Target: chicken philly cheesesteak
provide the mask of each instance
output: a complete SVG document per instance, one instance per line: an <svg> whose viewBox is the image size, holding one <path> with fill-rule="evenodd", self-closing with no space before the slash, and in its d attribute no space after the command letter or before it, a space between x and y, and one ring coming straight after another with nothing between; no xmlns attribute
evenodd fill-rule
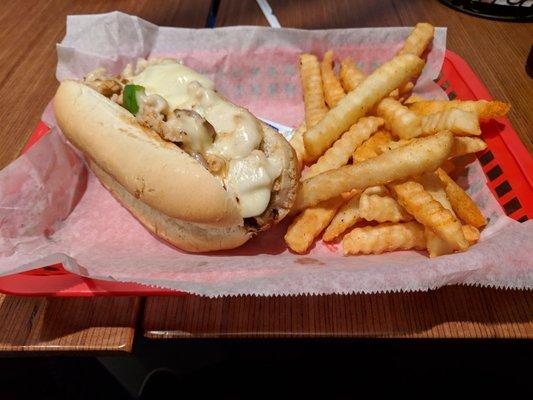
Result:
<svg viewBox="0 0 533 400"><path fill-rule="evenodd" d="M55 115L60 128L69 141L85 155L89 167L109 191L154 234L186 251L199 252L236 248L261 231L265 230L285 217L294 203L299 177L297 159L292 147L280 134L259 120L247 110L232 103L216 92L212 81L174 59L139 60L135 67L128 65L119 76L108 76L104 68L93 71L80 81L66 80L61 83L54 100Z"/></svg>

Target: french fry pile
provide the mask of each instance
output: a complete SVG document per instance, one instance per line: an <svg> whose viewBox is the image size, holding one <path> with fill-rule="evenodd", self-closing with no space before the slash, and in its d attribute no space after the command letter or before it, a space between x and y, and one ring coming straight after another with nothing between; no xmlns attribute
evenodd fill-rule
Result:
<svg viewBox="0 0 533 400"><path fill-rule="evenodd" d="M326 51L321 62L313 54L303 54L299 59L305 109L305 121L296 129L291 141L303 169L301 182L293 210L296 215L285 236L286 243L294 252L305 253L322 233L322 240L329 242L342 238L343 254L378 254L388 251L414 249L427 250L430 258L465 250L479 239L479 229L486 225L486 220L472 199L449 175L456 167L452 159L483 150L487 147L480 137L480 120L504 116L510 108L508 104L496 101L433 101L409 94L425 64L423 57L433 39L434 27L426 23L418 23L397 55L367 77L349 57L341 61L338 76L335 72L333 51Z"/></svg>

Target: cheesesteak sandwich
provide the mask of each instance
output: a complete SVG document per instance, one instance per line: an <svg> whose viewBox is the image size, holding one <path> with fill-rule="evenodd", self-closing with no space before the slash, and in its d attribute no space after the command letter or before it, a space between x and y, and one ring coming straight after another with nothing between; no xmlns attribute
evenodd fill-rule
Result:
<svg viewBox="0 0 533 400"><path fill-rule="evenodd" d="M154 234L184 250L194 252L237 248L259 232L265 230L285 217L294 203L299 177L297 158L292 148L282 135L260 121L244 108L234 105L215 91L213 82L175 60L169 59L139 60L135 68L130 65L118 76L107 76L105 69L95 70L80 81L67 80L61 83L54 100L55 115L59 126L69 141L85 155L89 166L105 187L138 219Z"/></svg>

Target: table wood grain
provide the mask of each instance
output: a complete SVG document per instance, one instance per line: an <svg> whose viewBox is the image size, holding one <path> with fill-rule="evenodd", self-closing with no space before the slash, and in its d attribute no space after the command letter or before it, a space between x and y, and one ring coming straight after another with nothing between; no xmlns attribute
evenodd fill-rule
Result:
<svg viewBox="0 0 533 400"><path fill-rule="evenodd" d="M19 352L64 352L119 353L132 352L136 323L140 309L141 299L133 297L103 298L78 298L74 299L60 298L44 298L40 297L28 298L9 296L0 296L0 352L14 353Z"/></svg>
<svg viewBox="0 0 533 400"><path fill-rule="evenodd" d="M57 59L55 45L65 34L66 15L75 14L100 13L117 10L136 15L160 26L205 27L210 1L176 0L139 0L135 1L79 0L73 1L51 0L0 1L0 97L4 105L0 109L0 118L2 125L0 132L0 169L17 157L39 120L46 105L52 98L58 85L54 75ZM136 323L140 310L140 300L135 298L63 299L26 298L0 295L0 352L39 351L67 351L120 352L131 351Z"/></svg>
<svg viewBox="0 0 533 400"><path fill-rule="evenodd" d="M433 292L416 293L364 295L306 296L266 298L243 297L214 299L192 296L175 298L161 297L148 299L145 307L144 322L145 335L151 338L232 337L394 337L437 338L533 338L533 294L529 292L450 286ZM448 27L448 47L466 59L494 97L512 103L511 122L530 152L533 151L533 131L532 126L533 80L526 75L524 65L533 37L533 24L495 22L459 13L444 6L435 0L382 0L368 1L362 0L326 2L315 0L271 0L270 4L282 26L309 29L393 26L411 26L421 21L427 21L435 25ZM240 25L267 25L267 21L254 1L222 0L217 17L217 26Z"/></svg>
<svg viewBox="0 0 533 400"><path fill-rule="evenodd" d="M275 297L276 298L245 296L212 299L195 296L149 298L145 305L144 324L145 336L156 339L183 338L296 337L372 337L395 338L533 338L533 292L456 286L449 286L435 291L425 292L385 294Z"/></svg>

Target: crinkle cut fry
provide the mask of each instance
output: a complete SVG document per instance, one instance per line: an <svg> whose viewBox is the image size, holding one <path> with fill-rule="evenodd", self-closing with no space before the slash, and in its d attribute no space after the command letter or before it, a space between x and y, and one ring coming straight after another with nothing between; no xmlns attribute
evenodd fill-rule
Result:
<svg viewBox="0 0 533 400"><path fill-rule="evenodd" d="M475 203L463 189L447 175L445 171L440 168L436 170L436 173L442 182L447 195L454 210L462 221L477 228L482 227L486 225L486 220L481 211Z"/></svg>
<svg viewBox="0 0 533 400"><path fill-rule="evenodd" d="M311 165L309 169L305 173L304 180L328 170L335 169L347 164L354 150L372 135L384 122L381 118L369 116L370 117L363 117L346 132L319 158L315 164Z"/></svg>
<svg viewBox="0 0 533 400"><path fill-rule="evenodd" d="M334 240L344 232L356 224L361 218L359 214L359 207L360 193L356 193L352 198L342 205L326 229L323 235L323 241L329 242Z"/></svg>
<svg viewBox="0 0 533 400"><path fill-rule="evenodd" d="M353 164L364 161L368 159L376 156L381 154L385 151L383 147L384 146L392 141L392 137L390 133L382 130L378 130L378 131L356 148L352 156Z"/></svg>
<svg viewBox="0 0 533 400"><path fill-rule="evenodd" d="M360 70L350 58L345 58L347 59L342 60L339 75L341 84L345 91L347 93L353 90L366 78L366 74Z"/></svg>
<svg viewBox="0 0 533 400"><path fill-rule="evenodd" d="M387 195L367 194L365 190L361 196L359 207L359 213L362 218L368 221L376 221L380 223L387 222L399 222L412 220L413 218L395 199Z"/></svg>
<svg viewBox="0 0 533 400"><path fill-rule="evenodd" d="M427 228L415 221L404 223L386 223L375 226L370 226L354 229L343 238L343 250L345 255L352 254L380 254L387 251L404 250L416 249L417 250L422 250L426 249L426 243L427 239L425 235ZM476 233L475 228L465 225L462 230L468 235L468 240L473 245L479 238L479 232Z"/></svg>
<svg viewBox="0 0 533 400"><path fill-rule="evenodd" d="M477 113L478 118L487 119L502 117L506 115L510 108L510 104L497 101L475 100L477 101L455 100L450 101L444 100L428 100L426 101L418 101L409 105L410 109L421 115L428 115L444 111L451 108L457 108L464 111Z"/></svg>
<svg viewBox="0 0 533 400"><path fill-rule="evenodd" d="M451 108L432 114L421 116L421 129L424 134L433 134L443 130L448 130L457 135L480 135L481 131L479 123L479 119L476 113L468 111L464 111L458 108Z"/></svg>
<svg viewBox="0 0 533 400"><path fill-rule="evenodd" d="M447 210L455 217L456 217L451 205L447 197L442 184L437 175L433 172L428 172L418 177L416 181L421 184L426 191ZM427 226L425 230L428 254L431 258L447 254L453 253L454 249L448 242L438 236L430 229Z"/></svg>
<svg viewBox="0 0 533 400"><path fill-rule="evenodd" d="M315 126L309 127L304 136L306 150L312 160L316 160L353 124L362 117L377 103L394 89L404 84L420 73L424 63L420 58L408 54L398 56L383 64L352 91L347 94L335 107L328 111L322 120Z"/></svg>
<svg viewBox="0 0 533 400"><path fill-rule="evenodd" d="M446 209L450 211L455 218L456 216L450 203L441 181L434 171L430 171L423 174L414 179L413 180L421 184L426 191L437 201Z"/></svg>
<svg viewBox="0 0 533 400"><path fill-rule="evenodd" d="M337 169L328 171L301 182L296 198L293 210L298 211L315 205L327 199L355 189L361 190L371 186L383 185L391 182L409 178L437 168L449 157L453 143L453 134L444 131L428 137L415 139L409 144L353 165L344 166Z"/></svg>
<svg viewBox="0 0 533 400"><path fill-rule="evenodd" d="M429 228L442 239L449 243L453 250L457 250L464 251L470 246L463 233L461 224L453 215L450 211L446 209L427 192L420 183L412 181L408 181L403 183L394 183L389 185L396 197L398 201L416 220Z"/></svg>
<svg viewBox="0 0 533 400"><path fill-rule="evenodd" d="M404 105L408 106L413 103L423 101L429 100L428 99L421 96L415 94L411 94L409 97L402 102Z"/></svg>
<svg viewBox="0 0 533 400"><path fill-rule="evenodd" d="M434 36L434 28L431 24L427 23L418 23L413 30L404 43L398 54L413 54L421 57L426 49L432 41Z"/></svg>
<svg viewBox="0 0 533 400"><path fill-rule="evenodd" d="M340 196L326 200L314 207L309 208L305 210L297 216L289 227L284 238L286 243L290 249L297 253L304 253L310 248L314 241L327 226L335 215L338 209L344 201L344 196Z"/></svg>
<svg viewBox="0 0 533 400"><path fill-rule="evenodd" d="M300 75L304 100L305 118L307 129L314 127L327 114L327 109L324 96L323 87L320 69L320 65L316 56L309 54L302 54L300 57Z"/></svg>
<svg viewBox="0 0 533 400"><path fill-rule="evenodd" d="M483 150L487 148L487 144L481 139L477 137L457 136L454 139L454 143L451 154L450 153L450 158L458 157L466 154L475 153Z"/></svg>
<svg viewBox="0 0 533 400"><path fill-rule="evenodd" d="M386 223L375 226L370 226L359 228L355 228L343 237L343 250L345 255L352 254L379 254L389 251L415 249L422 250L426 248L426 243L424 233L424 227L416 221L402 223Z"/></svg>
<svg viewBox="0 0 533 400"><path fill-rule="evenodd" d="M480 236L480 233L478 229L471 225L463 225L462 228L464 234L466 239L471 245L475 243L479 240Z"/></svg>
<svg viewBox="0 0 533 400"><path fill-rule="evenodd" d="M440 238L430 229L426 227L425 230L427 248L430 258L437 257L442 255L449 254L453 253L453 251L447 243ZM480 233L478 229L470 225L462 225L462 230L464 235L470 246L474 244L478 241L480 237Z"/></svg>
<svg viewBox="0 0 533 400"><path fill-rule="evenodd" d="M339 79L344 90L347 93L353 90L365 79L367 75L357 67L353 61L349 57L343 60L342 59L339 75ZM389 95L391 97L397 99L405 95L411 91L414 87L414 82L407 82L406 84L399 88L393 90Z"/></svg>
<svg viewBox="0 0 533 400"><path fill-rule="evenodd" d="M333 53L330 49L324 55L323 59L321 63L321 70L323 86L324 90L325 100L327 104L330 108L334 107L345 95L344 90L336 76L333 69Z"/></svg>
<svg viewBox="0 0 533 400"><path fill-rule="evenodd" d="M459 136L455 136L454 139L452 150L449 156L450 159L464 155L479 152L487 148L487 144L481 139L477 137ZM402 139L395 141L391 139L387 142L379 142L376 146L376 148L370 156L374 156L411 143L412 139ZM361 155L356 153L366 144L364 142L354 153L353 159L360 161ZM453 166L448 164L445 169L453 170Z"/></svg>
<svg viewBox="0 0 533 400"><path fill-rule="evenodd" d="M422 119L415 113L395 99L389 98L384 98L378 105L376 109L377 115L385 120L386 127L397 137L401 139L409 139L420 136L422 133Z"/></svg>

